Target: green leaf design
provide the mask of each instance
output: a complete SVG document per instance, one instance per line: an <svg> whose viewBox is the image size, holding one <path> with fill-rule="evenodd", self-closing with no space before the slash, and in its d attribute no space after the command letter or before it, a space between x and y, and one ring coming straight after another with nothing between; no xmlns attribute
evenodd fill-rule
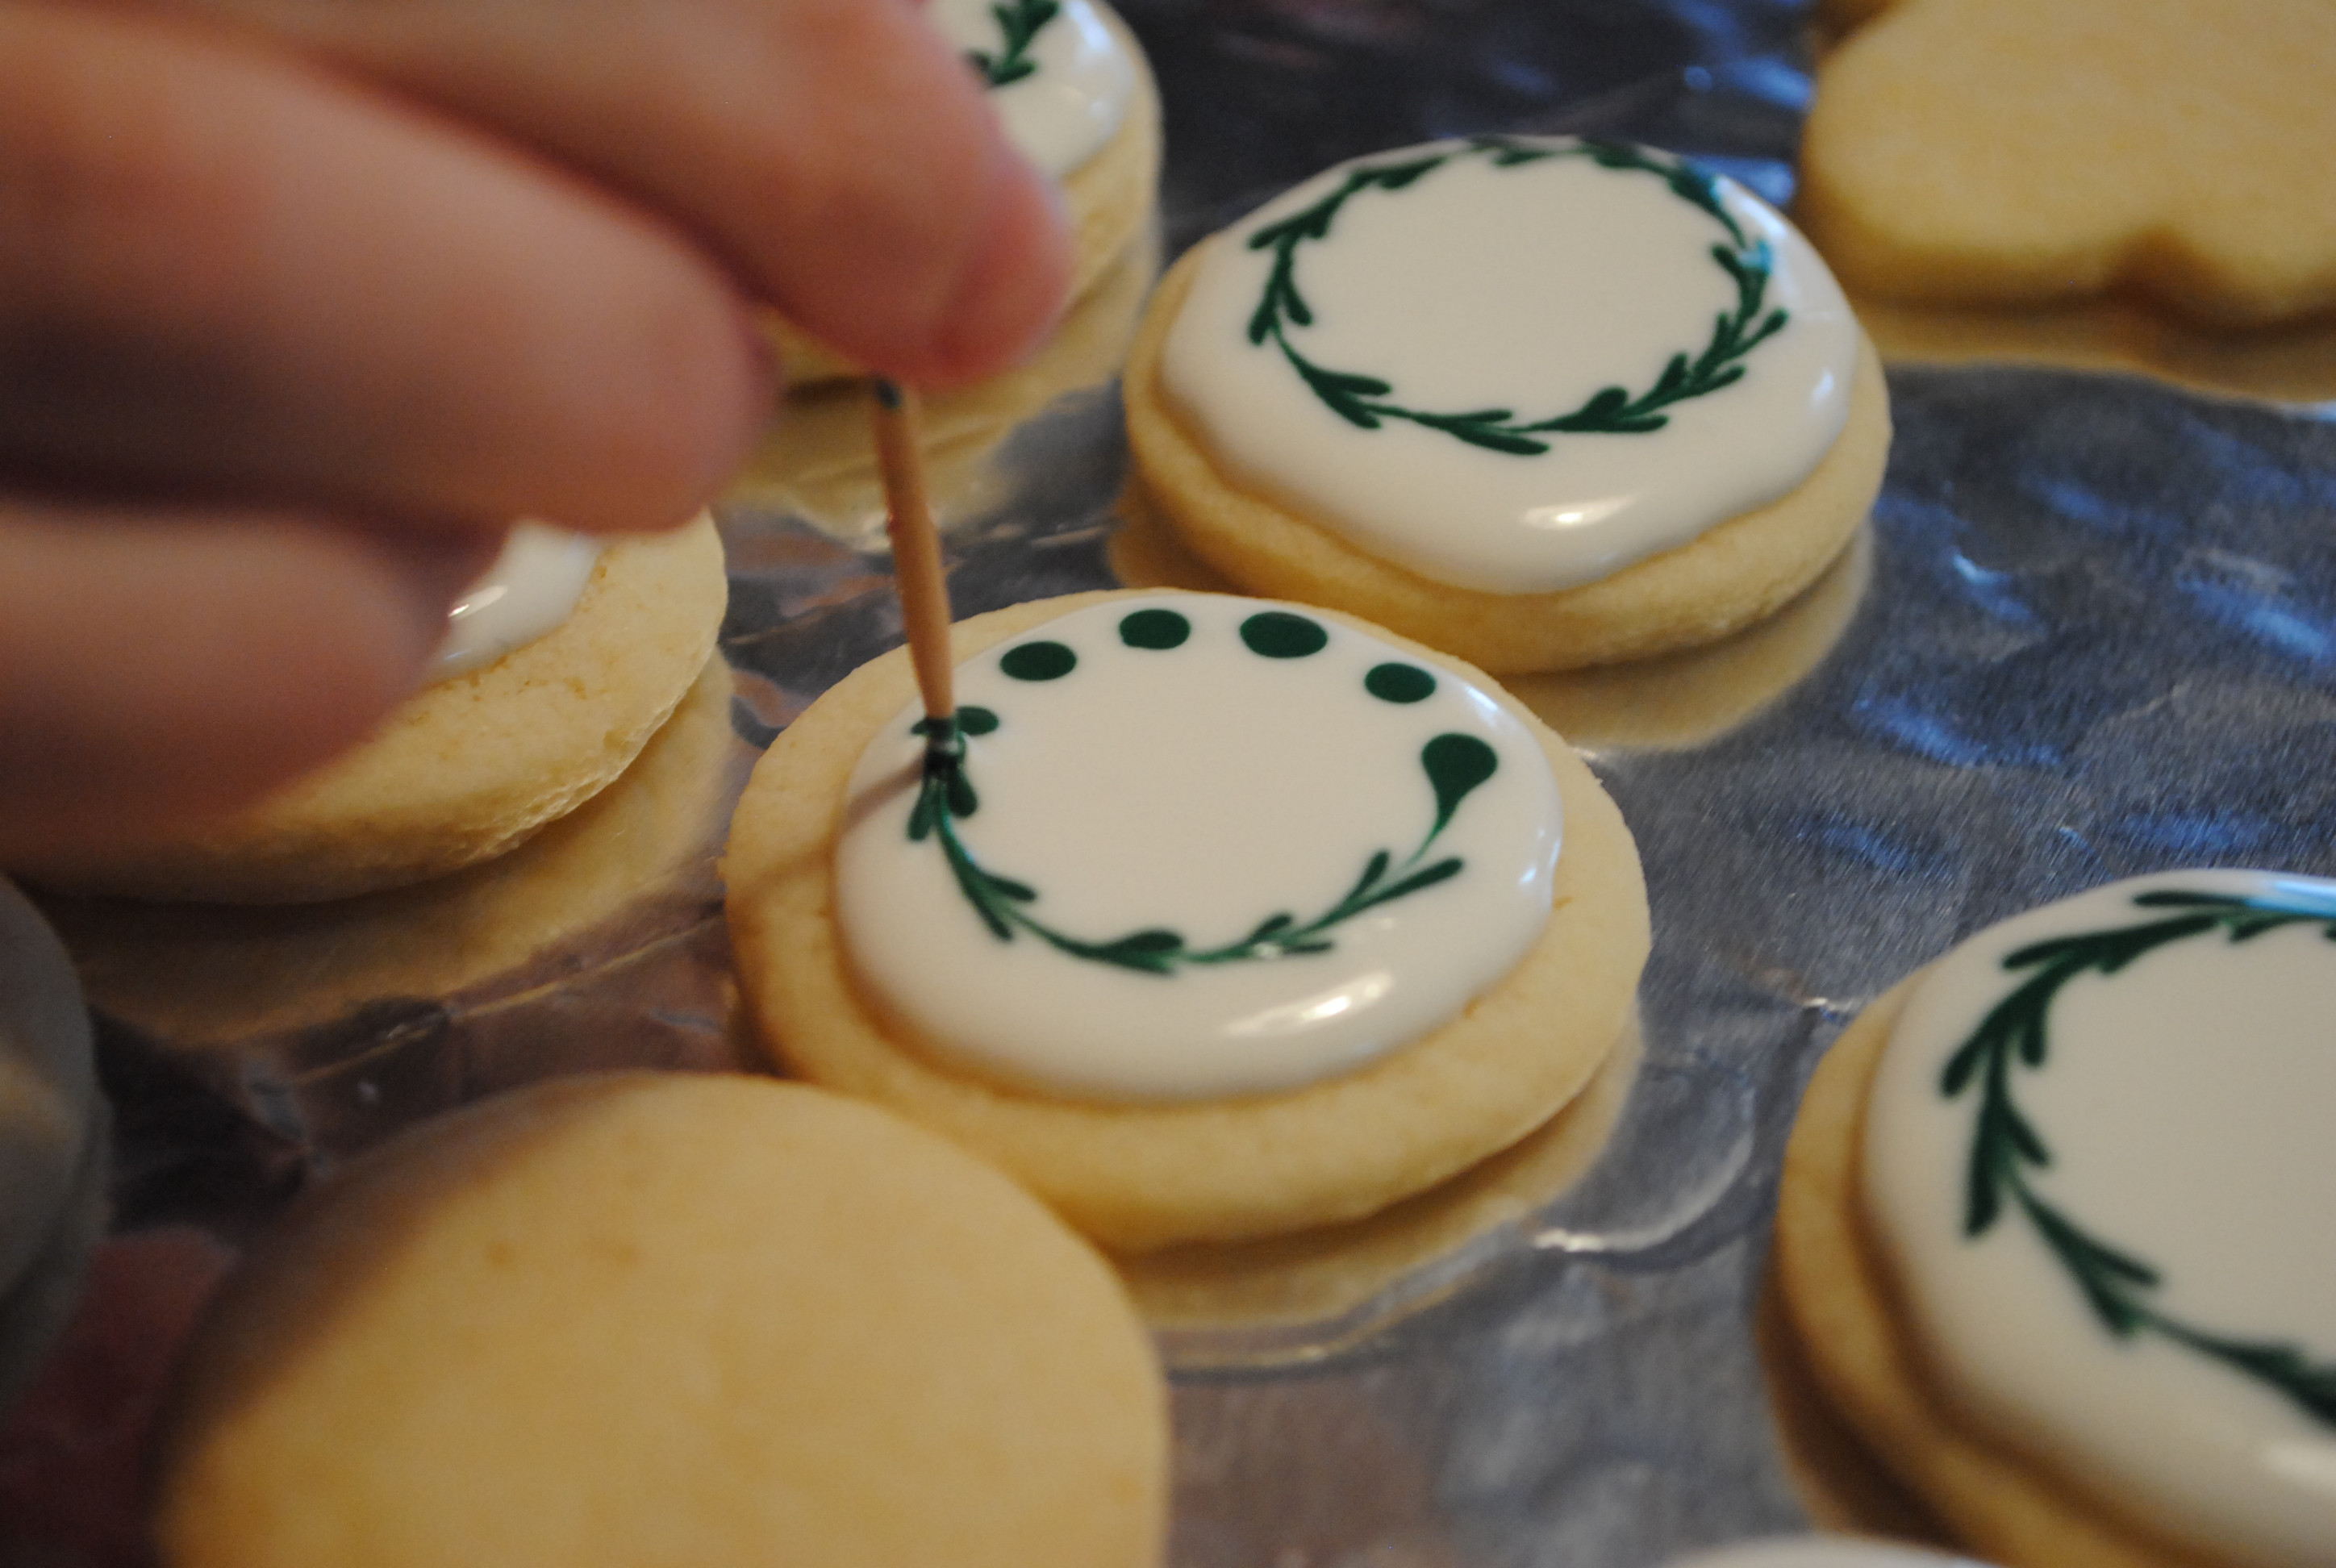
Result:
<svg viewBox="0 0 2336 1568"><path fill-rule="evenodd" d="M1038 68L1029 53L1038 33L1060 14L1059 0L1007 0L991 6L991 15L998 25L1002 44L1000 52L969 51L966 57L988 89L995 90L1034 74Z"/></svg>
<svg viewBox="0 0 2336 1568"><path fill-rule="evenodd" d="M1335 950L1334 930L1368 910L1450 881L1465 869L1455 855L1423 866L1425 853L1466 798L1498 769L1497 753L1479 737L1455 733L1441 734L1426 743L1420 756L1437 805L1434 823L1416 848L1399 864L1387 849L1375 852L1348 891L1322 912L1302 922L1287 911L1266 917L1239 940L1215 949L1192 950L1179 932L1153 927L1101 941L1081 939L1050 925L1027 907L1041 901L1035 888L981 867L956 833L954 821L974 814L977 798L968 771L963 735L990 733L999 723L987 709L966 707L939 737L930 721L920 721L911 730L929 738L918 796L911 808L906 834L912 842L937 838L960 891L995 938L1010 942L1022 930L1070 957L1145 973L1165 976L1184 966L1210 966L1319 954Z"/></svg>
<svg viewBox="0 0 2336 1568"><path fill-rule="evenodd" d="M1938 1078L1941 1095L1952 1101L1977 1089L1976 1113L1965 1174L1964 1234L1973 1240L1988 1232L2009 1212L2023 1215L2070 1277L2097 1319L2117 1338L2153 1333L2210 1357L2282 1393L2325 1425L2336 1426L2336 1363L2313 1361L2292 1344L2231 1338L2187 1324L2159 1310L2150 1298L2163 1278L2153 1265L2093 1234L2035 1191L2027 1174L2051 1164L2050 1148L2013 1099L2013 1068L2039 1071L2049 1062L2049 1011L2063 987L2082 974L2114 975L2158 949L2219 930L2234 945L2286 926L2317 922L2326 939L2336 940L2336 911L2173 888L2137 894L2136 908L2183 911L2129 926L2049 939L2015 950L2001 961L2008 973L2033 972L1993 1007L1949 1058Z"/></svg>
<svg viewBox="0 0 2336 1568"><path fill-rule="evenodd" d="M1497 770L1498 757L1491 745L1477 736L1448 732L1432 738L1423 748L1420 760L1434 790L1437 809L1436 822L1427 838L1430 842L1450 821L1464 798L1492 777Z"/></svg>
<svg viewBox="0 0 2336 1568"><path fill-rule="evenodd" d="M1749 239L1722 202L1713 179L1691 166L1623 142L1591 139L1552 147L1483 135L1462 149L1390 164L1367 165L1350 170L1340 185L1316 203L1251 235L1249 248L1273 252L1273 264L1245 334L1253 346L1273 345L1318 398L1344 422L1375 431L1391 419L1436 430L1473 446L1510 455L1536 456L1551 451L1550 434L1645 434L1666 427L1665 407L1731 386L1744 375L1743 359L1787 323L1782 308L1762 315L1774 260L1767 244ZM1693 359L1684 351L1673 355L1652 386L1636 395L1623 386L1604 387L1571 412L1527 422L1505 407L1449 413L1406 407L1385 377L1317 365L1290 342L1290 329L1310 326L1316 319L1296 280L1299 248L1328 238L1345 204L1367 191L1399 191L1450 161L1465 157L1484 157L1494 169L1510 169L1556 158L1585 158L1606 169L1652 175L1723 227L1730 242L1711 247L1711 255L1737 286L1737 308L1716 318L1711 336Z"/></svg>

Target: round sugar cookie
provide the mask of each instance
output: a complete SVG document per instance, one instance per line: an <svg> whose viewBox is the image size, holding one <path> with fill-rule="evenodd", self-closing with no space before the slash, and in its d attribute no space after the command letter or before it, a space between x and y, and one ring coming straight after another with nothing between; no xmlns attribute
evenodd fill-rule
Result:
<svg viewBox="0 0 2336 1568"><path fill-rule="evenodd" d="M625 1074L541 1084L426 1124L340 1171L262 1236L196 1330L163 1422L157 1534L171 1568L443 1568L472 1563L505 1568L1151 1568L1163 1552L1167 1454L1164 1389L1149 1344L1104 1261L999 1173L882 1111L798 1086L735 1076Z"/></svg>
<svg viewBox="0 0 2336 1568"><path fill-rule="evenodd" d="M1185 605L1226 607L1278 627L1297 622L1320 648L1323 621L1398 654L1411 681L1467 692L1545 764L1563 815L1562 843L1543 889L1554 906L1507 970L1417 1037L1295 1083L1264 1079L1217 1096L1140 1085L1110 1093L1033 1086L1005 1066L970 1066L872 1002L837 926L836 844L863 752L915 696L905 649L873 661L837 685L783 734L758 766L735 818L725 869L735 964L761 1039L786 1068L822 1086L882 1102L998 1162L1090 1236L1123 1252L1279 1233L1372 1213L1515 1143L1580 1094L1624 1028L1649 945L1645 895L1634 846L1613 805L1571 749L1466 666L1331 613L1319 618L1216 596L1179 596ZM1120 634L1136 648L1161 622L1203 621L1214 609L1178 616L1143 594L1091 594L1020 606L963 621L952 632L960 666L1007 640L1098 607L1129 606ZM1160 952L1169 935L1154 928L1114 947L1124 957ZM1257 1014L1257 1038L1273 1037L1282 1013L1269 1006ZM1044 957L1043 938L1023 940L1013 961ZM1151 1026L1150 989L1127 1018ZM1260 927L1252 941L1290 927L1284 918ZM1027 659L1024 678L1054 667ZM1398 866L1379 886L1410 876ZM1037 894L1027 910L1056 907Z"/></svg>
<svg viewBox="0 0 2336 1568"><path fill-rule="evenodd" d="M1815 253L1757 198L1644 148L1566 139L1481 138L1382 154L1334 168L1195 248L1165 278L1140 329L1124 381L1130 438L1143 494L1196 556L1250 591L1346 609L1500 674L1606 664L1708 643L1776 611L1815 580L1847 546L1878 492L1890 437L1887 394L1876 357Z"/></svg>
<svg viewBox="0 0 2336 1568"><path fill-rule="evenodd" d="M89 1019L70 959L55 935L14 885L0 878L0 1192L6 1203L0 1213L0 1409L15 1400L71 1312L88 1258L104 1225L109 1116L97 1086Z"/></svg>
<svg viewBox="0 0 2336 1568"><path fill-rule="evenodd" d="M933 0L933 19L962 47L987 59L972 63L987 83L1007 133L1017 149L1058 181L1074 248L1066 312L1087 297L1144 239L1155 211L1162 152L1161 112L1156 87L1141 45L1123 21L1101 0L1016 0L996 6L984 0ZM789 383L804 386L859 375L859 367L791 325L774 317L769 326ZM1064 87L1061 81L1082 63L1092 66L1099 55L1114 58L1125 72L1095 87ZM1098 93L1116 89L1119 112L1113 129L1097 145L1084 131L1096 122Z"/></svg>
<svg viewBox="0 0 2336 1568"><path fill-rule="evenodd" d="M2329 1252L2292 1219L2317 1189L2306 1167L2329 1048L2327 999L2336 993L2336 883L2244 872L2177 872L2108 885L1985 931L1867 1008L1821 1064L1803 1102L1783 1172L1774 1261L1791 1358L1871 1455L1969 1544L2013 1568L2249 1568L2326 1562L2336 1548L2336 1517L2312 1468L2336 1447L2336 1420L2313 1396L2329 1358L2319 1280ZM2292 1188L2290 1199L2257 1203L2266 1183Z"/></svg>
<svg viewBox="0 0 2336 1568"><path fill-rule="evenodd" d="M590 942L590 934L655 891L693 885L726 830L728 809L753 755L731 726L732 672L718 659L710 662L673 714L617 781L506 854L442 878L326 904L223 906L105 899L48 898L43 908L73 954L92 1006L158 1042L219 1061L263 1037L314 1029L395 998L448 997L530 970Z"/></svg>
<svg viewBox="0 0 2336 1568"><path fill-rule="evenodd" d="M501 854L597 793L622 773L679 703L711 656L728 597L722 546L709 517L677 532L618 541L603 553L572 613L557 628L486 665L424 687L393 712L364 745L239 816L167 841L28 862L15 869L54 891L178 901L291 904L343 898L435 878Z"/></svg>

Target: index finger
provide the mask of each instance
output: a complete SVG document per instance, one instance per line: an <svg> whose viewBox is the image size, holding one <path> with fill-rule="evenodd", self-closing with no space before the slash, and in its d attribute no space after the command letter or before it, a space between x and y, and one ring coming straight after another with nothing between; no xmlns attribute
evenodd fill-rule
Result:
<svg viewBox="0 0 2336 1568"><path fill-rule="evenodd" d="M300 0L149 0L149 4L252 27L530 145L628 194L695 234L754 293L847 357L905 382L943 385L995 371L1020 356L1050 325L1066 287L1070 253L1054 191L1007 143L969 69L909 0L517 0L488 6L461 0L350 5Z"/></svg>

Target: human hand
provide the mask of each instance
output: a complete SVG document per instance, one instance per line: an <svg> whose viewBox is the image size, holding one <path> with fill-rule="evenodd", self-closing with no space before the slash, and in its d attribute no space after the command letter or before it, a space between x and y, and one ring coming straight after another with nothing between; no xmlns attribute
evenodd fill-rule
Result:
<svg viewBox="0 0 2336 1568"><path fill-rule="evenodd" d="M760 425L771 377L749 308L766 300L859 361L908 381L939 385L998 368L1045 328L1068 266L1050 194L1004 147L963 64L898 0L419 0L353 6L303 0L167 0L106 9L0 2L0 853L111 838L233 805L355 740L408 687L443 623L443 607L511 518L530 514L594 531L667 526L703 505L743 456Z"/></svg>

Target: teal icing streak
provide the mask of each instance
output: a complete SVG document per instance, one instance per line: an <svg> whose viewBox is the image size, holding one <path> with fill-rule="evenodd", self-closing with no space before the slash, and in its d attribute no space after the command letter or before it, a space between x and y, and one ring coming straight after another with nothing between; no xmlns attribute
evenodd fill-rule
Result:
<svg viewBox="0 0 2336 1568"><path fill-rule="evenodd" d="M1032 911L1041 894L1029 885L980 866L955 831L954 821L976 814L979 803L968 776L963 740L928 747L920 791L910 817L908 836L913 842L937 837L959 891L994 936L1009 942L1019 930L1076 959L1165 977L1182 967L1267 960L1331 951L1335 928L1364 912L1457 877L1465 867L1461 857L1450 856L1423 865L1427 851L1469 794L1494 774L1498 758L1491 746L1478 737L1447 733L1430 739L1419 758L1437 803L1435 823L1412 852L1398 863L1387 850L1376 851L1348 891L1321 912L1302 921L1290 911L1277 912L1256 923L1243 939L1213 949L1193 949L1181 933L1163 928L1144 928L1103 941L1074 937L1043 921ZM972 715L987 710L960 709L955 728L978 735Z"/></svg>
<svg viewBox="0 0 2336 1568"><path fill-rule="evenodd" d="M2125 928L2081 933L2031 944L2004 958L2006 971L2036 971L1994 1006L1948 1061L1938 1082L1942 1096L1952 1101L1977 1085L1977 1114L1966 1175L1964 1234L1973 1240L1986 1233L2007 1211L2022 1214L2072 1279L2094 1314L2111 1334L2121 1339L2149 1331L2215 1359L2281 1392L2324 1425L2336 1426L2336 1363L2313 1361L2294 1344L2226 1337L2174 1319L2156 1307L2148 1295L2163 1282L2158 1269L2090 1233L2034 1190L2026 1171L2051 1164L2050 1150L2012 1097L2013 1066L2039 1072L2049 1064L2049 1012L2061 988L2086 972L2110 978L2157 948L2219 930L2234 945L2290 924L2318 923L2328 940L2336 940L2336 918L2326 911L2214 894L2169 890L2136 895L2136 907L2185 911Z"/></svg>
<svg viewBox="0 0 2336 1568"><path fill-rule="evenodd" d="M1260 229L1249 239L1249 248L1272 251L1275 261L1246 332L1252 346L1273 344L1318 398L1347 423L1373 431L1391 418L1437 430L1472 445L1512 455L1538 456L1552 449L1545 434L1646 434L1668 424L1664 407L1722 389L1743 377L1745 357L1786 324L1783 308L1763 311L1774 258L1765 242L1750 241L1720 200L1712 179L1687 163L1655 156L1630 144L1592 139L1551 148L1487 135L1475 139L1464 150L1351 170L1338 188L1305 210ZM1311 326L1315 317L1297 282L1297 256L1306 242L1326 239L1345 203L1368 190L1398 192L1449 161L1483 155L1498 170L1558 158L1585 157L1603 168L1659 177L1679 197L1715 219L1728 237L1709 252L1736 287L1736 309L1718 317L1711 336L1698 354L1675 353L1652 385L1635 394L1624 386L1609 385L1567 413L1527 422L1505 406L1439 413L1404 406L1391 383L1376 375L1323 366L1307 358L1290 341L1290 328Z"/></svg>
<svg viewBox="0 0 2336 1568"><path fill-rule="evenodd" d="M1060 14L1059 0L1007 0L989 8L1000 30L1002 49L995 54L981 50L968 51L966 57L988 89L995 90L1034 74L1038 67L1029 53L1037 34Z"/></svg>

